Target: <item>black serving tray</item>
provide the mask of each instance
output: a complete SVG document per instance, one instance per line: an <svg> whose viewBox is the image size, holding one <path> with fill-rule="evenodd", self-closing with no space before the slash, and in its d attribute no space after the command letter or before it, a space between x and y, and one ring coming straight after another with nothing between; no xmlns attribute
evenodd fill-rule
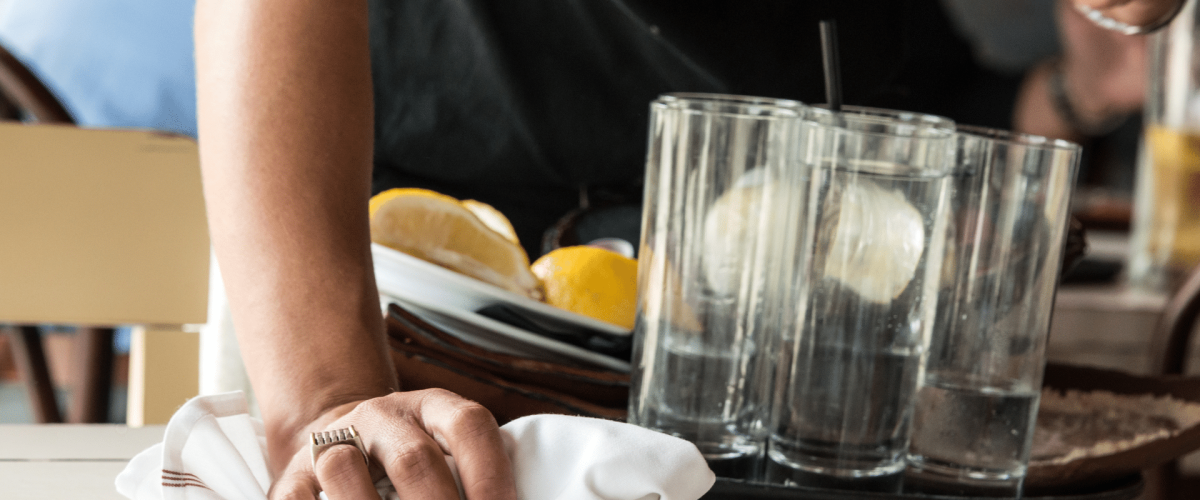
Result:
<svg viewBox="0 0 1200 500"><path fill-rule="evenodd" d="M623 335L613 334L579 325L569 327L544 321L538 321L529 313L505 304L493 304L474 311L479 315L555 340L579 347L627 362L631 360L632 344L632 335L628 333Z"/></svg>
<svg viewBox="0 0 1200 500"><path fill-rule="evenodd" d="M718 477L716 484L700 500L772 500L776 499L799 500L848 500L852 499L873 500L995 500L995 498L939 495L909 492L895 493L886 493L801 487L788 487L749 482ZM1135 500L1145 488L1141 474L1134 474L1098 484L1072 487L1068 490L1026 490L1023 500Z"/></svg>

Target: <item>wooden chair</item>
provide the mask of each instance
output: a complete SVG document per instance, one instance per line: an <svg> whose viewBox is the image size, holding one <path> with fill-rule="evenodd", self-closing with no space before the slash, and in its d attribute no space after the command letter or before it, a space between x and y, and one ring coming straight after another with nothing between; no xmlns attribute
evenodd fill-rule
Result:
<svg viewBox="0 0 1200 500"><path fill-rule="evenodd" d="M55 240L55 233L68 228L81 229L79 221L93 222L92 228L104 228L129 239L113 242L96 230L81 241L57 241L75 252L65 257L85 261L99 249L88 244L104 244L123 249L117 265L106 271L86 270L87 276L77 276L97 298L126 288L118 283L137 283L142 264L173 260L181 266L165 275L179 277L177 294L186 305L166 314L132 304L162 290L135 290L124 304L107 304L83 295L72 306L35 312L0 303L0 321L22 324L8 330L19 370L29 392L35 419L46 424L61 420L36 323L69 323L100 326L80 327L77 336L69 422L104 422L107 418L112 366L112 324L137 323L168 325L167 330L179 330L178 325L204 322L207 294L207 236L199 188L198 161L194 143L186 139L136 132L105 132L40 128L5 127L1 139L24 151L0 151L3 155L25 155L24 160L6 164L5 177L20 171L1 191L20 191L31 186L48 190L22 207L0 199L0 208L29 218L17 233L1 222L9 241L24 241L27 246ZM142 328L135 331L131 359L127 420L133 424L165 422L179 402L197 393L195 333L157 336ZM0 46L0 120L22 120L28 123L73 125L74 120L49 89L13 55ZM74 186L113 196L115 201L92 199L63 200L66 204L47 211L50 200L61 199L51 174L66 176L59 181L69 184L70 177L106 164L103 154L116 154L107 160L141 156L128 148L131 144L172 149L174 154L161 169L135 161L91 186ZM35 270L23 280L4 280L21 285L24 307L40 301L53 304L62 295L37 284L63 282L61 264L31 253L26 260L0 260L0 266L16 265ZM126 192L126 186L147 186L136 176L169 172L172 176L170 188L179 198L173 201ZM172 234L177 243L188 243L187 257L147 254L138 247L139 235ZM113 205L128 208L138 204L145 214L182 215L176 225L160 216L153 221L107 217ZM191 380L158 380L147 376L147 367L172 358L163 368L185 374L191 366ZM57 155L55 139L65 140L80 148L72 159ZM77 220L61 217L71 206L79 210ZM161 359L146 356L157 347L166 347ZM90 141L108 133L113 145ZM18 144L19 138L34 140L32 144ZM83 200L95 202L94 206L84 206ZM161 405L147 405L147 399Z"/></svg>
<svg viewBox="0 0 1200 500"><path fill-rule="evenodd" d="M5 48L0 45L0 120L4 119L11 120L26 117L29 122L44 123L74 124L75 122L62 104L44 84L22 63Z"/></svg>
<svg viewBox="0 0 1200 500"><path fill-rule="evenodd" d="M5 48L0 45L0 120L22 120L34 123L53 123L74 124L74 120L54 95L31 71ZM55 423L63 421L57 404L39 332L34 325L10 327L7 334L13 349L16 365L26 386L35 419L41 423ZM110 340L105 347L77 351L83 360L99 362L93 366L81 367L80 375L100 372L99 376L85 381L78 378L75 385L89 388L75 391L70 422L98 422L107 417L112 350L111 345L112 329L83 329L80 333L80 345L101 346L105 337Z"/></svg>
<svg viewBox="0 0 1200 500"><path fill-rule="evenodd" d="M1196 266L1190 273L1180 288L1173 293L1165 306L1155 330L1153 339L1154 345L1152 352L1160 354L1155 360L1154 373L1164 375L1180 375L1184 373L1187 365L1187 357L1192 335L1197 325L1197 320L1200 316L1200 266Z"/></svg>
<svg viewBox="0 0 1200 500"><path fill-rule="evenodd" d="M1161 314L1152 337L1152 353L1155 353L1152 369L1155 375L1182 375L1186 373L1188 357L1193 335L1197 327L1197 321L1200 317L1200 266L1196 266L1190 273L1181 287L1171 295ZM1181 474L1178 463L1173 461L1160 468L1156 473L1163 492L1168 495L1177 491L1194 491L1200 487L1200 478L1186 477Z"/></svg>

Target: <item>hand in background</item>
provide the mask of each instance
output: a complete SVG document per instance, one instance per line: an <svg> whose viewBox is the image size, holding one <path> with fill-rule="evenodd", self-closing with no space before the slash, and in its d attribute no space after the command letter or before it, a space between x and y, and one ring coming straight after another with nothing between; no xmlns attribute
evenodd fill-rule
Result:
<svg viewBox="0 0 1200 500"><path fill-rule="evenodd" d="M1100 27L1080 13L1074 6L1082 4L1118 4L1131 13L1136 5L1142 17L1148 16L1147 12L1167 12L1176 7L1176 0L1065 0L1059 3L1057 14L1062 50L1061 56L1041 62L1028 74L1019 94L1013 120L1013 128L1020 132L1078 141L1102 131L1115 120L1139 110L1144 102L1146 70L1146 37L1128 35ZM1055 72L1061 72L1062 98L1066 99L1075 115L1075 123L1070 123L1054 100L1055 91L1050 84Z"/></svg>
<svg viewBox="0 0 1200 500"><path fill-rule="evenodd" d="M1133 26L1149 26L1157 23L1169 16L1178 9L1185 0L1072 0L1074 5L1092 8L1096 10L1105 17Z"/></svg>
<svg viewBox="0 0 1200 500"><path fill-rule="evenodd" d="M1061 62L1067 93L1080 117L1085 123L1100 123L1114 116L1129 114L1140 109L1144 98L1146 71L1146 38L1142 36L1130 36L1098 26L1075 9L1061 4L1058 15L1063 52ZM1128 0L1122 4L1130 9L1137 7L1143 12L1149 12L1151 7L1165 7L1168 12L1177 0ZM1107 0L1107 3L1119 3L1119 0ZM1165 9L1156 9L1160 16ZM1086 0L1096 3L1100 0Z"/></svg>

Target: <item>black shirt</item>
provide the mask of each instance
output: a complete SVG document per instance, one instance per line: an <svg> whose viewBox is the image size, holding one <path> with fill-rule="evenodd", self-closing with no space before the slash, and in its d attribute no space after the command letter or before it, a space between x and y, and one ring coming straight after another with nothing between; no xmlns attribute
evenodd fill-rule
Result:
<svg viewBox="0 0 1200 500"><path fill-rule="evenodd" d="M955 34L936 0L371 0L371 43L376 114L375 191L398 186L426 187L460 198L474 198L494 205L512 220L522 241L534 257L543 231L579 203L581 188L637 199L645 161L649 103L661 93L678 91L731 93L796 99L808 103L824 102L818 21L826 17L838 20L845 103L935 113L969 123L1006 127L1017 84L983 72L972 61L968 46Z"/></svg>

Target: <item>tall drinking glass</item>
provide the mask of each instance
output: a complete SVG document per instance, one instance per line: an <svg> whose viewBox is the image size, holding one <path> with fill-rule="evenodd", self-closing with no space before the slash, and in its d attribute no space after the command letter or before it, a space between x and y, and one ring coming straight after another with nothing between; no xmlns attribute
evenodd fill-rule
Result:
<svg viewBox="0 0 1200 500"><path fill-rule="evenodd" d="M639 298L635 329L629 422L678 436L695 443L719 475L746 478L761 461L770 377L764 358L769 340L763 291L773 275L765 266L769 235L783 237L777 217L791 213L788 202L805 191L787 187L781 179L787 169L795 168L796 133L805 107L798 102L754 97L702 94L669 94L652 103L639 270Z"/></svg>
<svg viewBox="0 0 1200 500"><path fill-rule="evenodd" d="M909 480L924 489L960 494L1019 497L1029 457L1045 361L1045 349L1066 234L1070 198L1080 156L1079 145L1037 136L959 125L956 138L958 163L952 176L951 215L941 277L941 294L922 386L918 389L909 459Z"/></svg>
<svg viewBox="0 0 1200 500"><path fill-rule="evenodd" d="M806 258L797 266L782 295L789 304L783 322L782 352L790 358L783 364L770 428L767 479L773 482L888 489L898 487L908 444L913 398L933 318L944 240L947 175L952 165L953 121L935 116L868 108L846 107L839 113L813 109L803 128L804 162L812 167L809 193L803 213L808 218L806 239L791 249Z"/></svg>
<svg viewBox="0 0 1200 500"><path fill-rule="evenodd" d="M1140 147L1135 190L1129 270L1131 282L1146 290L1168 293L1177 289L1190 270L1200 263L1200 191L1200 71L1200 50L1197 46L1200 12L1195 1L1189 1L1168 27L1151 36L1149 42L1149 74L1144 111L1144 133Z"/></svg>

